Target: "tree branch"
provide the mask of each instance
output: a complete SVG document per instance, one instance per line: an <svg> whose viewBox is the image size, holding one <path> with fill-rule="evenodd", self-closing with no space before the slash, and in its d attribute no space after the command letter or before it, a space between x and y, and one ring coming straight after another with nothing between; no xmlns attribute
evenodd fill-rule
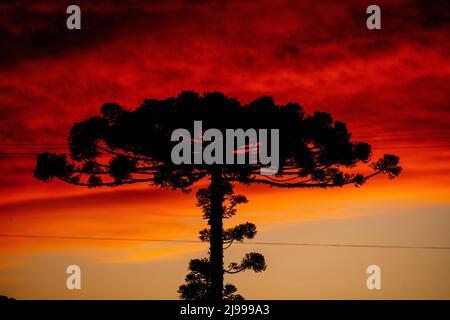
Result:
<svg viewBox="0 0 450 320"><path fill-rule="evenodd" d="M243 271L247 268L243 267L241 267L241 268L235 271L231 271L232 269L232 268L225 270L224 268L224 272L230 274L235 274Z"/></svg>
<svg viewBox="0 0 450 320"><path fill-rule="evenodd" d="M356 180L352 180L337 184L338 183L327 183L329 182L321 183L283 183L272 181L261 179L251 179L243 180L237 179L225 178L226 180L235 182L250 183L255 183L266 184L271 186L275 186L285 188L294 188L299 187L310 188L319 187L323 188L330 187L337 187L350 184L357 182ZM363 182L370 178L382 172L381 171L377 171L372 174L362 178Z"/></svg>
<svg viewBox="0 0 450 320"><path fill-rule="evenodd" d="M143 182L152 182L155 180L153 179L142 179L124 180L117 183L118 182L105 182L94 184L85 183L81 182L71 181L67 179L60 177L55 177L58 179L62 181L73 185L82 186L92 187L109 186L114 186L126 184L131 184Z"/></svg>
<svg viewBox="0 0 450 320"><path fill-rule="evenodd" d="M224 243L229 244L225 247L224 248L224 249L228 249L232 244L234 240L232 239L231 241L225 242L224 240Z"/></svg>
<svg viewBox="0 0 450 320"><path fill-rule="evenodd" d="M114 155L119 156L125 157L131 159L145 161L154 162L154 160L150 158L134 156L120 153L114 151L100 146L99 145L95 145L98 149L103 151Z"/></svg>

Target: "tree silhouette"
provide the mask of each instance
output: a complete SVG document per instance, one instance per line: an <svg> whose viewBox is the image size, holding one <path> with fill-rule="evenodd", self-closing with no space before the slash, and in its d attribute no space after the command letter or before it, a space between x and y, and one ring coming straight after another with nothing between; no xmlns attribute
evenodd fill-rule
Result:
<svg viewBox="0 0 450 320"><path fill-rule="evenodd" d="M305 114L302 107L295 102L277 106L271 97L263 96L245 105L219 92L200 94L186 90L175 98L159 99L147 99L134 111L115 103L107 103L102 106L100 116L89 118L73 125L68 140L70 155L44 153L38 154L34 177L48 182L53 178L75 185L90 187L108 186L113 187L126 184L147 183L163 188L169 188L187 191L197 182L205 178L210 180L208 190L202 191L208 199L206 212L210 229L207 235L210 243L209 278L210 283L209 300L220 301L223 297L223 248L224 234L223 227L225 191L227 184L239 183L248 184L263 184L276 187L291 188L317 188L340 187L349 184L359 186L375 175L385 174L390 178L396 177L401 171L398 156L388 154L369 164L371 156L371 146L363 142L353 142L345 123L333 120L330 114L319 112L309 115ZM171 160L171 151L176 142L171 141L171 133L177 128L192 128L195 120L202 120L203 130L215 128L223 132L227 129L253 129L268 128L279 129L280 137L279 155L280 165L278 173L272 176L260 175L261 164L210 165L200 164L185 164L175 165ZM352 172L358 164L367 164L372 172L365 174ZM195 266L196 276L204 276L197 267L207 265L203 262ZM235 151L250 152L246 145L238 146ZM204 147L209 143L203 141Z"/></svg>
<svg viewBox="0 0 450 320"><path fill-rule="evenodd" d="M180 297L189 300L207 300L211 295L211 266L210 259L206 258L190 260L189 268L190 272L185 279L185 284L181 285L179 289ZM257 234L256 227L253 223L248 222L223 230L222 241L224 250L228 248L236 241L242 242L245 239L251 239ZM262 272L267 268L263 254L252 252L245 255L240 263L230 263L227 269L223 269L223 273L235 274L247 270L252 270L256 272ZM235 195L233 191L233 187L231 183L224 181L222 186L222 190L224 195L224 202L222 216L225 219L232 217L236 214L236 205L249 202L244 195ZM202 208L203 214L203 218L209 220L211 212L211 189L208 187L197 190L197 205ZM243 300L243 296L236 294L237 288L232 284L227 283L223 288L222 296L224 300ZM211 233L210 229L204 229L200 231L200 240L205 241L210 241L211 237Z"/></svg>

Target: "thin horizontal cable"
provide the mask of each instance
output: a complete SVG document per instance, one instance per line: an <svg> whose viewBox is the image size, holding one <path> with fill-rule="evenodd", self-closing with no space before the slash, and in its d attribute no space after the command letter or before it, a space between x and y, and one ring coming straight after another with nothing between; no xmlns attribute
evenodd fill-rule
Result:
<svg viewBox="0 0 450 320"><path fill-rule="evenodd" d="M185 240L163 239L158 239L136 238L125 238L103 237L92 237L70 236L66 236L44 235L35 235L13 234L0 234L0 237L21 238L31 238L54 239L78 240L89 240L112 241L126 241L149 242L163 242L186 243L202 243L198 240Z"/></svg>
<svg viewBox="0 0 450 320"><path fill-rule="evenodd" d="M420 149L433 148L437 148L450 147L450 145L430 145L426 146L403 146L385 147L375 147L371 149L380 149L378 150L387 149Z"/></svg>
<svg viewBox="0 0 450 320"><path fill-rule="evenodd" d="M432 135L437 135L450 133L450 131L446 130L448 131L432 131L424 132L412 132L406 133L408 132L400 133L391 133L372 135L354 135L353 137L363 138L382 137L390 137L409 136L413 136Z"/></svg>
<svg viewBox="0 0 450 320"><path fill-rule="evenodd" d="M304 246L327 247L340 247L363 248L373 248L396 249L419 249L442 250L450 250L450 246L413 246L391 245L381 245L359 244L341 244L319 243L306 243L284 242L234 242L237 244L254 245L290 246ZM83 240L117 241L155 242L185 243L204 243L198 240L185 240L163 239L133 238L98 237L88 237L66 236L38 235L10 234L0 234L0 237L19 238L33 238L48 239Z"/></svg>
<svg viewBox="0 0 450 320"><path fill-rule="evenodd" d="M387 142L406 141L420 141L439 140L443 140L450 139L450 136L446 137L433 137L407 138L391 139L373 140L367 141L371 143L383 142Z"/></svg>
<svg viewBox="0 0 450 320"><path fill-rule="evenodd" d="M355 135L351 137L356 138L381 138L392 137L390 138L399 137L413 137L410 139L392 139L392 141L400 140L414 140L431 139L435 138L436 139L445 139L450 137L443 137L442 134L445 135L450 134L450 130L446 130L442 131L415 132L395 133L391 133L372 135ZM67 146L67 143L34 143L30 142L30 143L25 142L21 143L20 142L16 143L13 142L9 143L0 143L0 146ZM435 136L436 134L441 137L416 137L419 136ZM391 141L391 139L389 139L385 141ZM383 139L378 141L384 141Z"/></svg>
<svg viewBox="0 0 450 320"><path fill-rule="evenodd" d="M413 149L418 148L435 148L446 147L450 147L450 144L444 144L440 145L411 145L395 146L387 147L381 146L377 147L373 147L373 149L398 149L409 148ZM11 151L1 152L0 150L0 155L29 155L27 154L36 155L38 151L33 152L29 152L32 150L26 150L26 152L14 152L16 151L10 152Z"/></svg>

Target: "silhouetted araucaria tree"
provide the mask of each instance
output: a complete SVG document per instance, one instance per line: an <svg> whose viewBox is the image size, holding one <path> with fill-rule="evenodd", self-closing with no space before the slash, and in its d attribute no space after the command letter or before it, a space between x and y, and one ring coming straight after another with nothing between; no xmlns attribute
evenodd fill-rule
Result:
<svg viewBox="0 0 450 320"><path fill-rule="evenodd" d="M276 105L271 97L261 97L246 105L219 92L200 94L188 91L181 93L175 98L171 97L163 100L147 99L137 109L131 110L116 103L107 103L102 106L100 116L89 118L73 125L68 140L70 155L44 153L38 154L34 177L48 182L53 178L78 186L95 187L107 186L114 187L126 184L148 183L158 187L188 190L197 182L208 177L210 181L208 189L209 213L208 222L210 226L207 237L210 243L210 256L208 264L210 276L209 300L220 301L224 296L223 276L224 272L223 261L224 232L222 222L224 213L225 185L234 183L257 184L287 188L322 188L341 187L348 184L359 186L375 175L385 174L390 178L396 177L401 171L398 156L387 154L371 163L371 146L363 142L353 142L345 123L333 120L330 114L319 112L307 116L299 104ZM171 157L172 148L179 142L170 141L173 130L180 128L191 128L196 120L202 121L203 130L214 128L223 132L227 129L279 129L279 171L273 175L261 175L261 164L173 164ZM358 164L366 164L372 171L366 174L352 172ZM244 145L236 146L236 152L249 149ZM210 142L203 141L204 147Z"/></svg>
<svg viewBox="0 0 450 320"><path fill-rule="evenodd" d="M180 297L187 300L207 300L211 295L211 263L209 258L203 258L190 260L189 268L190 272L185 276L185 282L179 289ZM256 227L253 223L247 222L224 230L222 235L223 250L227 249L235 242L241 242L245 239L251 239L257 234ZM261 254L256 252L252 252L245 255L240 263L230 263L227 269L223 269L223 273L234 274L247 270L252 270L256 272L263 272L266 268L265 257ZM233 189L233 185L227 181L223 181L222 190L224 197L224 202L222 216L225 219L230 218L236 214L236 206L240 204L249 202L244 195L235 195ZM211 213L211 191L210 187L198 189L197 196L197 205L201 207L203 212L203 218L209 220ZM232 284L228 283L224 285L222 297L225 300L244 300L240 294L236 294L237 288ZM200 231L200 241L211 241L211 229L204 229Z"/></svg>

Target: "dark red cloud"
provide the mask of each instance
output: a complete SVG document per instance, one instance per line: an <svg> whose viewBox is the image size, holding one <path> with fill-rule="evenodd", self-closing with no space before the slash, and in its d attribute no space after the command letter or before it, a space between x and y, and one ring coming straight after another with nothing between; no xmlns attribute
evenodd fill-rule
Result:
<svg viewBox="0 0 450 320"><path fill-rule="evenodd" d="M368 31L365 25L368 2L360 1L295 1L131 1L119 3L111 1L77 1L82 10L82 31L70 31L65 28L65 1L38 2L9 1L1 4L0 35L0 155L0 167L5 172L0 178L0 193L9 193L11 186L41 188L39 182L32 180L33 154L52 148L48 146L24 146L23 143L64 143L72 123L97 113L100 105L107 101L117 101L132 107L139 105L147 97L163 98L187 89L202 91L220 90L245 102L262 95L273 95L278 102L298 101L310 112L317 109L331 112L336 118L348 122L350 129L358 135L446 130L450 117L450 76L449 55L450 13L448 1L377 1L382 10L382 31ZM63 146L52 146L57 150L65 151Z"/></svg>

